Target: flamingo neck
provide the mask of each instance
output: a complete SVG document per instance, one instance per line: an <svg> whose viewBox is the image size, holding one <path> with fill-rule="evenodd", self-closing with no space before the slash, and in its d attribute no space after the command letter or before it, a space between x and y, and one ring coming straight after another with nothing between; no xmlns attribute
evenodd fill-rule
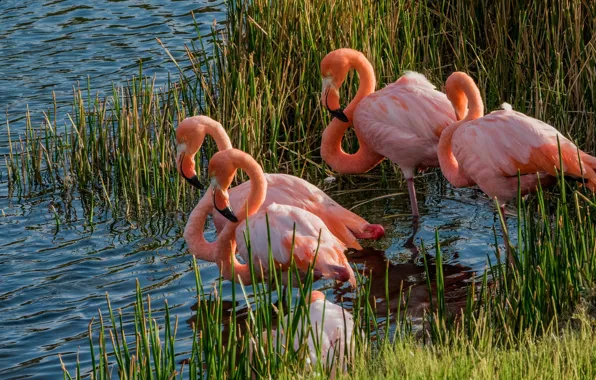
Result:
<svg viewBox="0 0 596 380"><path fill-rule="evenodd" d="M214 124L210 123L205 125L205 133L211 136L214 140L216 144L219 151L230 149L233 147L230 139L226 132L219 123Z"/></svg>
<svg viewBox="0 0 596 380"><path fill-rule="evenodd" d="M375 167L384 157L375 152L356 132L360 147L355 154L346 153L341 147L342 139L346 131L350 126L352 122L343 122L335 117L324 131L322 136L321 151L321 155L327 164L339 173L348 174L364 173ZM359 76L359 88L355 96L344 111L349 120L353 120L353 115L356 108L362 99L374 92L376 82L373 68L369 61L361 53L348 50L343 54L346 54L349 61L350 67L355 69Z"/></svg>
<svg viewBox="0 0 596 380"><path fill-rule="evenodd" d="M238 223L227 222L224 228L217 239L217 244L218 258L217 263L224 278L236 282L241 281L244 285L248 285L252 283L249 265L238 262L236 258L236 246L235 233L239 223L243 221L249 216L254 215L259 209L264 202L267 190L267 182L261 167L250 155L240 151L235 150L231 153L241 152L234 159L236 166L233 171L234 173L237 168L242 168L246 172L250 179L251 187L247 199L238 214Z"/></svg>
<svg viewBox="0 0 596 380"><path fill-rule="evenodd" d="M206 261L212 262L216 261L217 255L217 246L216 242L208 242L204 236L204 230L207 217L213 209L212 200L208 195L211 194L212 188L210 187L191 213L184 231L184 238L187 243L189 251L197 258Z"/></svg>
<svg viewBox="0 0 596 380"><path fill-rule="evenodd" d="M453 134L462 123L461 120L460 122L456 122L447 127L442 133L439 141L437 153L441 170L446 179L455 187L465 187L471 185L470 180L460 169L459 164L452 150L452 142Z"/></svg>
<svg viewBox="0 0 596 380"><path fill-rule="evenodd" d="M458 187L472 186L473 182L460 167L458 162L452 151L452 143L453 135L460 126L469 121L482 117L484 113L483 102L479 91L473 80L466 74L459 72L455 72L446 80L446 93L453 106L459 119L465 114L462 120L456 122L445 128L441 134L437 151L441 169L444 175L453 186ZM465 109L467 105L467 115Z"/></svg>
<svg viewBox="0 0 596 380"><path fill-rule="evenodd" d="M482 117L484 114L484 108L482 98L479 90L471 77L464 73L460 72L455 72L449 76L446 82L445 90L448 98L451 102L458 117L464 122L476 119ZM465 109L466 105L468 109L464 118Z"/></svg>

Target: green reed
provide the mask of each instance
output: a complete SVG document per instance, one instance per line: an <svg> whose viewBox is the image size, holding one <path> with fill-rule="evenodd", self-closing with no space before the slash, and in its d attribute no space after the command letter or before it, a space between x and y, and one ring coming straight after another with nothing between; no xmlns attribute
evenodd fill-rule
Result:
<svg viewBox="0 0 596 380"><path fill-rule="evenodd" d="M73 108L64 126L54 106L41 123L26 118L26 131L10 135L10 152L4 159L5 169L3 173L15 195L26 196L50 188L92 194L113 209L125 213L188 209L197 198L175 174L173 136L180 118L201 113L219 120L231 136L234 146L252 154L267 171L292 173L317 184L331 173L319 157L321 132L331 118L319 104L320 81L319 64L325 54L338 47L351 47L362 51L373 63L380 87L395 80L406 70L419 70L440 88L449 74L457 69L468 72L476 79L489 111L506 100L516 109L548 122L577 141L589 152L596 148L593 108L596 104L596 87L592 70L595 65L596 51L592 42L595 23L596 3L585 0L567 2L529 1L482 2L471 4L462 0L448 2L404 0L384 1L342 0L330 3L305 0L272 3L264 0L227 0L228 21L224 26L215 25L211 34L201 36L186 47L187 57L180 62L173 59L179 74L160 89L141 72L124 86L114 86L112 93L104 98L92 94L92 84L73 93ZM351 75L342 89L344 103L354 95L358 85L357 75ZM386 161L378 170L383 185L400 172ZM358 146L350 130L344 145L348 151ZM206 144L207 155L213 152L213 145Z"/></svg>
<svg viewBox="0 0 596 380"><path fill-rule="evenodd" d="M90 372L91 379L108 379L117 376L122 379L170 379L175 377L195 379L200 378L244 378L255 376L285 377L312 373L329 374L338 358L333 356L328 363L321 362L320 333L312 327L309 318L310 304L305 301L312 288L313 280L312 267L301 280L293 261L290 266L300 284L295 288L288 286L284 300L280 274L272 264L268 269L270 276L266 283L256 283L249 289L241 285L241 294L232 286L231 309L222 298L222 278L214 284L205 285L195 261L193 260L196 288L197 313L192 324L193 334L191 352L179 352L176 348L176 336L179 329L178 318L171 316L167 300L158 318L149 296L144 297L138 282L132 320L128 320L122 310L114 311L106 294L108 317L104 318L100 310L98 331L93 330L93 319L89 325L89 350L92 360ZM361 276L361 285L356 291L352 306L355 324L364 335L355 334L352 340L357 352L362 353L371 347L369 340L375 339L377 348L388 344L390 337L381 335L379 327L375 320L374 304L365 281ZM65 379L81 379L89 369L82 369L78 361L72 376L66 364L62 363ZM319 359L317 363L306 364L309 353L307 341L310 336L314 340ZM401 332L410 331L404 314L398 312L394 322ZM256 279L260 271L251 265L251 276ZM353 362L354 357L346 356L347 364Z"/></svg>
<svg viewBox="0 0 596 380"><path fill-rule="evenodd" d="M540 190L529 202L521 199L518 204L518 241L515 249L516 266L509 266L497 246L497 263L489 255L487 271L467 284L467 298L459 308L449 306L442 265L442 253L437 232L433 266L426 248L422 247L430 303L422 330L423 344L417 339L409 320L408 289L402 289L397 310L378 313L370 290L372 281L382 281L380 274L358 273L358 287L349 305L360 334L354 334L357 355L346 359L356 378L363 375L364 365L385 367L377 374L400 373L420 377L413 369L420 368L437 374L445 371L463 374L470 373L466 366L474 357L489 360L504 360L513 372L520 371L528 365L513 359L517 351L535 361L527 347L533 347L543 358L551 354L560 358L558 370L570 372L569 363L579 363L582 373L594 373L596 364L577 356L573 360L558 356L560 351L574 350L582 345L577 341L591 343L590 335L596 325L594 310L596 282L596 220L593 215L596 202L570 186L561 178L562 193L549 202L544 199L549 195ZM232 287L231 308L222 298L222 278L214 284L205 285L194 260L197 310L193 325L192 349L189 353L176 350L178 319L171 316L166 301L159 317L155 317L149 297L144 298L138 285L133 320L124 320L122 310L116 315L108 302L108 319L100 315L99 331L94 332L91 323L89 329L90 353L93 357L91 373L94 379L108 378L117 373L119 378L240 378L251 376L282 378L329 373L330 367L308 365L306 339L314 333L308 317L309 304L304 301L314 285L312 267L304 277L299 276L292 261L286 298L282 297L281 275L274 266L270 250L269 281L258 282L260 270L249 260L254 286ZM388 367L407 359L401 372ZM461 361L463 367L445 368L450 361ZM79 379L83 374L78 363L74 377ZM558 351L554 353L545 351L545 343ZM385 272L386 298L389 278ZM250 232L244 237L250 248ZM64 364L66 378L72 377ZM419 358L407 358L414 351ZM287 349L294 346L298 338L297 350Z"/></svg>

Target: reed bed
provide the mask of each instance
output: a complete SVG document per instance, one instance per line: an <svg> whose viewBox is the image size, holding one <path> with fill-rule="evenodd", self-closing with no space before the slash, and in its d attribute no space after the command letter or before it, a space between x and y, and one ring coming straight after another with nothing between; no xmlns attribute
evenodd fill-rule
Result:
<svg viewBox="0 0 596 380"><path fill-rule="evenodd" d="M317 184L330 173L318 156L321 131L331 118L319 105L320 78L318 66L324 55L335 48L349 47L363 51L374 66L380 86L393 81L405 70L421 71L440 88L451 71L464 70L475 78L490 111L506 100L516 109L554 125L590 153L596 149L593 109L596 105L594 29L596 25L596 2L583 0L561 2L541 1L468 2L464 1L376 1L342 0L331 2L300 0L285 2L228 0L228 22L187 47L187 60L176 62L179 76L159 90L152 79L139 75L104 99L92 95L91 86L74 92L73 109L66 126L58 125L56 111L50 112L38 128L28 117L25 134L10 135L10 152L5 158L5 174L13 195L25 197L46 191L77 192L127 215L189 209L198 197L176 174L174 162L174 130L180 118L202 112L222 122L235 146L253 155L267 171L292 173ZM429 292L432 300L422 335L428 344L423 346L405 329L391 335L378 320L365 289L370 280L363 278L352 309L365 334L358 358L373 363L398 363L399 347L407 347L415 356L423 351L446 358L472 352L479 357L497 352L521 351L531 343L548 345L549 338L564 343L566 328L577 326L576 310L585 309L578 340L583 344L593 344L596 240L595 198L561 180L557 195L541 192L517 205L518 245L514 269L490 260L485 274L469 286L465 308L457 314L448 312L438 239L434 267L426 260ZM90 354L95 358L90 371L94 379L111 378L113 368L120 378L167 378L185 373L192 378L260 375L274 377L311 376L324 370L305 366L304 351L281 350L272 344L270 330L282 323L277 313L306 314L304 302L284 303L272 298L271 289L280 290L274 282L233 296L233 301L251 305L248 320L238 324L236 310L228 317L218 295L203 288L197 271L197 300L205 312L198 313L191 354L176 352L176 325L166 308L159 324L153 317L150 303L138 292L133 321L124 321L109 308L109 318L100 320L99 333L90 329ZM373 175L383 186L398 172L386 161ZM354 95L358 85L357 75L351 75L342 90L346 101ZM402 314L385 317L401 326L409 325ZM348 151L358 144L350 134L343 144ZM253 340L266 351L249 351ZM83 377L87 370L74 368L74 377ZM72 367L65 363L65 378L71 378ZM230 335L223 336L221 325L231 326ZM349 362L352 369L364 368L362 363ZM594 363L580 375L593 374ZM214 148L206 145L206 158ZM184 369L178 362L184 357Z"/></svg>
<svg viewBox="0 0 596 380"><path fill-rule="evenodd" d="M378 273L361 273L353 299L339 301L352 310L359 333L353 335L356 355L347 357L348 371L345 376L359 378L371 376L443 377L447 374L475 377L485 373L498 378L502 367L505 374L535 373L529 363L548 369L545 359L555 357L552 370L578 379L596 373L594 334L596 324L596 220L593 215L596 203L577 191L568 195L564 193L549 207L541 190L535 199L518 203L519 237L515 267L488 259L488 271L467 285L467 295L460 308L449 307L446 295L439 238L437 233L433 258L422 247L430 304L422 324L413 329L408 312L408 287L400 295L397 310L377 311L377 301L370 293L372 281L384 281L388 290L388 277ZM309 305L303 301L312 288L312 271L297 289L288 288L290 292L284 302L279 278L273 267L269 269L274 275L268 283L233 289L230 303L221 302L221 280L213 287L205 287L195 263L197 308L191 352L177 352L176 345L177 320L171 317L166 302L159 323L152 312L150 298L144 299L138 286L133 321L123 321L122 312L116 316L108 303L108 319L101 316L98 331L89 330L90 354L94 357L90 371L92 379L110 378L117 373L119 378L232 378L263 377L280 378L329 376L331 369L307 360L306 338L317 335L308 319ZM73 377L64 363L65 378L81 378L89 370L73 364ZM293 338L300 340L297 350L287 349L294 346ZM561 177L561 189L569 187ZM529 361L519 361L519 355L527 357ZM579 350L583 350L579 356L571 356ZM287 332L283 336L272 330ZM254 279L256 270L251 267Z"/></svg>
<svg viewBox="0 0 596 380"><path fill-rule="evenodd" d="M327 52L340 47L349 47L363 51L375 68L380 87L398 78L404 70L419 70L440 88L449 74L455 70L468 71L477 81L489 111L506 101L516 109L550 123L590 152L596 149L594 108L596 104L594 29L596 24L596 3L587 0L562 2L537 1L527 2L507 1L498 3L454 1L371 1L345 0L326 2L303 0L273 3L262 0L227 0L228 22L224 25L215 25L211 34L199 38L187 47L187 59L175 63L179 69L178 77L158 89L153 79L144 77L142 71L125 86L117 87L104 100L92 95L91 84L84 90L75 90L72 109L66 125L57 125L62 116L50 111L39 128L28 118L25 134L11 135L11 151L4 159L6 178L14 194L22 196L48 189L80 189L82 193L89 192L121 212L185 210L196 200L189 188L175 174L173 134L179 119L201 112L219 120L228 131L235 146L253 155L267 171L292 173L317 184L332 173L319 158L320 133L331 118L319 105L320 82L319 63ZM386 185L389 180L401 175L386 161L375 173L374 179ZM357 75L348 77L343 94L346 103L354 95L358 84ZM347 150L355 149L357 143L349 133L344 143ZM206 158L213 152L213 146L206 147Z"/></svg>

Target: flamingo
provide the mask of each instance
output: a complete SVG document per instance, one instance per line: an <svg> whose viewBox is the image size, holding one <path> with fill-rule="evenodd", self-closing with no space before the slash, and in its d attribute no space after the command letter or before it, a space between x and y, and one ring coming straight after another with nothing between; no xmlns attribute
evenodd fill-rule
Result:
<svg viewBox="0 0 596 380"><path fill-rule="evenodd" d="M264 209L274 203L291 205L311 212L323 220L331 232L351 248L358 249L362 248L356 239L378 239L384 235L384 230L382 226L377 224L371 224L356 214L344 208L315 186L306 181L294 176L283 174L265 174L267 185L267 193L262 208ZM177 166L179 173L190 183L199 189L203 186L197 177L194 158L203 143L206 135L213 136L219 151L233 148L231 142L221 124L206 116L195 116L184 119L179 125L176 131L177 151ZM217 255L216 244L207 242L204 236L204 226L208 215L212 213L213 205L208 197L203 197L190 214L184 233L189 250L194 256L200 259L213 262ZM238 208L246 197L250 188L250 180L230 190L230 201L233 207ZM222 215L214 214L214 221L217 231L221 231L226 221Z"/></svg>
<svg viewBox="0 0 596 380"><path fill-rule="evenodd" d="M323 293L315 290L308 295L309 309L309 318L298 323L294 341L294 350L299 350L305 336L307 336L308 353L311 365L315 366L318 360L316 346L320 347L321 359L324 368L333 363L331 378L335 378L335 368L341 368L345 371L344 359L346 355L353 357L355 349L355 345L353 340L354 326L353 316L342 307L326 300ZM280 331L279 342L285 342L284 332ZM286 327L292 321L289 314L286 318ZM272 336L277 336L276 330L272 330ZM302 330L305 325L309 328L306 332ZM272 342L276 344L276 338Z"/></svg>
<svg viewBox="0 0 596 380"><path fill-rule="evenodd" d="M440 138L438 153L442 173L453 186L458 187L470 186L475 184L492 199L496 199L505 218L505 204L518 195L518 185L522 196L537 190L538 185L547 186L556 182L557 172L561 171L567 176L585 181L585 186L596 192L596 158L582 151L550 125L521 113L512 110L510 105L504 104L503 110L494 111L483 117L483 102L477 86L469 76L461 72L455 72L446 81L446 92L460 120L445 129ZM508 260L511 265L515 264L508 242L507 229L503 226Z"/></svg>
<svg viewBox="0 0 596 380"><path fill-rule="evenodd" d="M310 212L295 206L272 203L266 208L261 208L266 198L268 182L259 164L248 154L236 149L227 149L214 154L209 164L209 174L212 179L212 196L214 208L229 220L219 235L216 242L217 257L216 262L224 278L247 285L252 283L249 265L239 263L236 258L236 249L247 264L251 255L254 267L259 268L258 275L268 276L269 262L269 251L276 267L287 273L293 258L297 269L303 276L312 266L315 278L322 277L344 282L349 281L352 287L356 286L354 273L344 253L346 245L330 232L321 218ZM238 167L242 168L251 179L249 191L242 207L243 211L238 218L231 209L228 190ZM250 235L250 250L244 237ZM287 276L282 277L283 283L288 284Z"/></svg>
<svg viewBox="0 0 596 380"><path fill-rule="evenodd" d="M465 73L455 72L446 81L446 92L459 118L466 117L444 129L440 139L438 153L441 169L444 175L453 186L458 187L470 186L475 184L492 199L496 198L501 208L518 194L518 174L522 196L535 191L539 183L544 186L555 182L557 173L561 171L567 176L585 181L585 186L596 192L596 158L582 151L553 127L541 121L511 109L507 103L502 109L483 116L483 102L479 91L473 80ZM561 153L562 169L560 165L559 144Z"/></svg>
<svg viewBox="0 0 596 380"><path fill-rule="evenodd" d="M437 148L440 134L445 127L456 121L455 115L446 95L438 91L421 73L407 72L395 82L375 92L375 75L371 64L362 53L351 49L343 48L328 53L321 62L321 73L323 77L321 100L323 104L335 117L323 133L321 147L321 157L337 172L345 174L363 173L370 170L386 157L400 167L407 181L413 217L416 219L419 215L413 178L417 168L438 167ZM358 72L360 83L357 94L343 111L340 107L339 90L348 73L353 68ZM343 151L341 147L342 136L350 125L351 119L361 148L355 154L349 154Z"/></svg>

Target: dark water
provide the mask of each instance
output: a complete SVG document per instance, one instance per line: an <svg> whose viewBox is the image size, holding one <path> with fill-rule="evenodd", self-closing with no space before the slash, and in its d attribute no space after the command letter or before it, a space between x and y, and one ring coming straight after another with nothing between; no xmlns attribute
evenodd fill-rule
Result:
<svg viewBox="0 0 596 380"><path fill-rule="evenodd" d="M42 112L51 108L53 91L59 103L69 109L73 86L79 85L86 90L88 79L94 92L110 91L112 84L118 84L139 72L139 62L143 61L143 74L156 77L158 84L166 82L168 72L176 74L176 68L155 38L160 39L177 59L184 55L184 46L197 37L192 16L194 12L202 35L210 33L213 20L224 21L222 0L185 1L181 0L104 0L92 1L70 0L0 0L0 141L5 140L5 117L7 111L14 128L23 128L23 121L28 105L36 127L42 121Z"/></svg>
<svg viewBox="0 0 596 380"><path fill-rule="evenodd" d="M109 292L113 308L122 308L126 319L131 317L136 279L157 308L163 308L163 300L167 299L174 315L185 321L192 317L195 293L191 261L181 237L186 215L172 214L146 222L117 220L96 205L93 221L89 221L90 207L78 194L41 193L26 199L9 199L6 183L0 181L0 379L62 377L59 353L73 372L78 348L83 368L89 368L87 326L99 309L106 310L105 293ZM158 0L148 1L27 1L1 0L0 5L0 107L9 109L17 130L27 103L35 115L50 106L52 89L60 99L66 99L73 84L89 75L94 89L105 89L137 72L137 61L143 58L145 70L164 81L171 66L154 37L158 37L177 53L195 36L190 12L195 11L206 34L214 17L224 19L221 3ZM496 221L492 203L483 195L472 189L452 190L435 174L431 173L418 180L422 218L413 244L407 244L412 232L407 193L402 189L393 189L398 195L373 201L355 208L370 221L383 224L388 232L385 238L352 255L351 260L356 267L385 275L386 260L390 261L390 306L395 307L401 281L412 287L410 306L413 317L419 317L428 300L422 265L411 260L424 242L430 252L434 252L435 234L438 230L444 256L448 295L454 308L461 303L465 281L484 270L487 256L494 253L493 227ZM379 190L362 192L329 192L347 208L392 191ZM191 346L191 327L181 322L177 349L182 359ZM217 267L201 262L201 275L206 284L217 283ZM345 288L323 281L316 283L332 299L347 292ZM385 294L384 284L373 282L373 295L383 299ZM223 297L229 299L233 284L225 282ZM62 222L58 228L51 210L54 206ZM5 130L4 125L0 129L0 150L7 147L1 137ZM213 227L209 225L209 235L215 237ZM388 304L382 299L379 308Z"/></svg>

